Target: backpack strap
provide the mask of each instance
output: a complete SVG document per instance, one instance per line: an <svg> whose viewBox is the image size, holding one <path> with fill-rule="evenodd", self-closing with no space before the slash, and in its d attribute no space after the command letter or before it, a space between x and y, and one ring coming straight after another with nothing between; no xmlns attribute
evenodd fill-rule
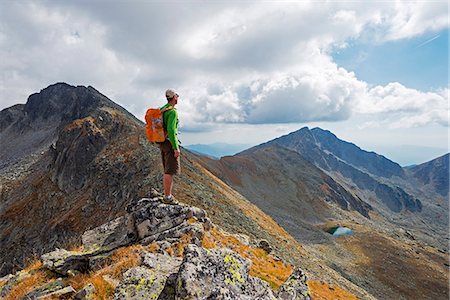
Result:
<svg viewBox="0 0 450 300"><path fill-rule="evenodd" d="M169 110L173 109L173 107L171 106L169 106L161 110L162 114L163 113Z"/></svg>

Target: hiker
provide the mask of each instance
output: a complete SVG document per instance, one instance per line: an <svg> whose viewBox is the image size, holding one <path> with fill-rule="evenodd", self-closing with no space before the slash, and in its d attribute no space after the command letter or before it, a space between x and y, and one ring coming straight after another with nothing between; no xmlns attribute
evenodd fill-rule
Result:
<svg viewBox="0 0 450 300"><path fill-rule="evenodd" d="M167 89L166 94L167 104L162 107L161 110L168 109L163 112L163 121L164 131L166 134L166 139L161 143L159 145L161 152L162 159L164 170L164 176L163 180L164 190L164 195L163 202L167 204L175 203L175 200L172 194L173 180L173 175L180 174L180 150L178 138L178 115L175 107L178 101L179 96L174 89Z"/></svg>

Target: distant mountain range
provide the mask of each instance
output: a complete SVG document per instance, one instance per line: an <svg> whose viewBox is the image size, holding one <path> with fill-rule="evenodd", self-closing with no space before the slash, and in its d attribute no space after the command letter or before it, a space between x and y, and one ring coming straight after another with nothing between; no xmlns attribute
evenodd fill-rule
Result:
<svg viewBox="0 0 450 300"><path fill-rule="evenodd" d="M189 146L195 153L185 149L182 158L182 175L176 178L175 195L181 202L204 208L214 223L246 240L265 239L274 249L275 255L304 268L309 275L320 281L333 281L363 299L448 299L448 206L449 154L421 165L405 168L376 153L364 151L354 144L340 140L333 133L317 128L305 128L248 149L233 148L228 145L210 145L208 149L195 145ZM5 274L20 266L33 255L39 255L59 247L69 248L79 244L83 232L122 215L125 207L134 200L147 196L152 187L162 189L162 168L158 148L146 140L142 122L92 87L74 86L58 82L30 96L26 104L13 106L0 112L0 181L0 274ZM353 235L335 238L326 231L340 225L350 228ZM199 154L216 148L215 158ZM241 150L239 154L223 156Z"/></svg>
<svg viewBox="0 0 450 300"><path fill-rule="evenodd" d="M198 154L209 156L217 159L224 156L230 156L249 148L252 145L246 144L238 144L216 143L211 144L195 144L184 146L189 150Z"/></svg>

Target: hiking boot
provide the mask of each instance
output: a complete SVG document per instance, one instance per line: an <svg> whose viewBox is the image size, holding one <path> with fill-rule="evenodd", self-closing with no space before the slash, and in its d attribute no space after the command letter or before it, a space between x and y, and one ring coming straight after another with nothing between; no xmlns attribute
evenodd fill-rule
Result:
<svg viewBox="0 0 450 300"><path fill-rule="evenodd" d="M164 196L162 200L162 203L167 204L174 205L178 204L178 203L172 195L168 196Z"/></svg>

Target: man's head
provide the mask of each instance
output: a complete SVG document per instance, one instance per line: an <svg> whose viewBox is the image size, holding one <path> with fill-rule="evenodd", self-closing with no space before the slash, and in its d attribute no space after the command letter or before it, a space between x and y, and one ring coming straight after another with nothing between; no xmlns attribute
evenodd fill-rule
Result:
<svg viewBox="0 0 450 300"><path fill-rule="evenodd" d="M172 102L171 101L176 102L172 104L176 104L177 101L179 96L178 97L178 93L173 89L167 89L166 92L166 98L168 102Z"/></svg>

